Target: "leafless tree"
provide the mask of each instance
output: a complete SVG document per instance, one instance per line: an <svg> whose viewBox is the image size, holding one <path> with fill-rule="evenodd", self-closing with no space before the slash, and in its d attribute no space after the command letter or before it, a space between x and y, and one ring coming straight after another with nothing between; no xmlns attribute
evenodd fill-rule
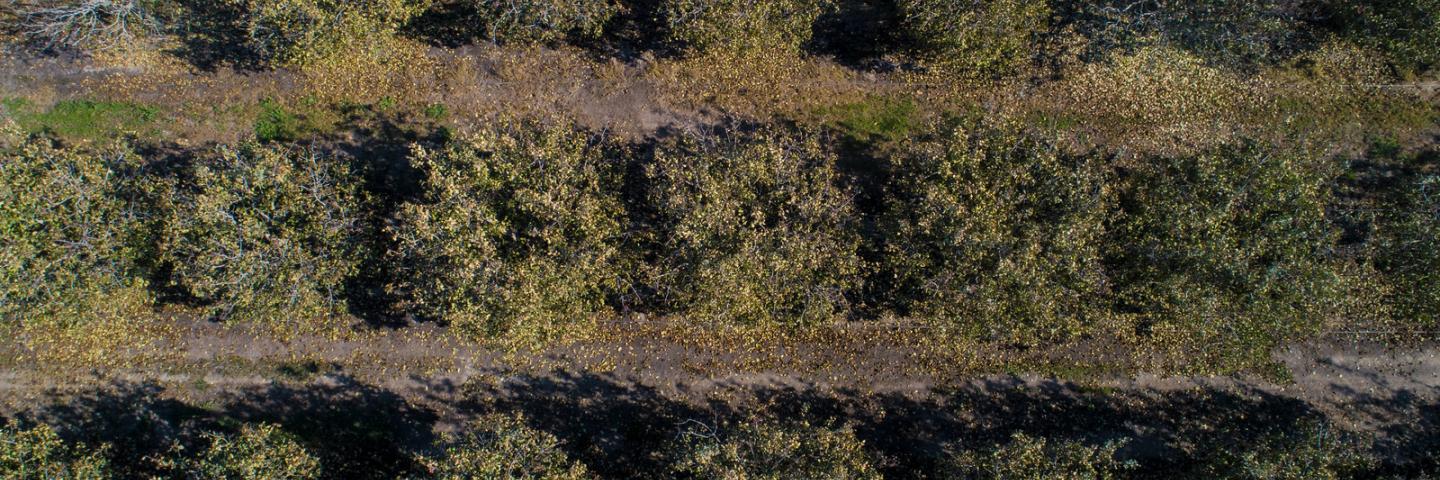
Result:
<svg viewBox="0 0 1440 480"><path fill-rule="evenodd" d="M143 0L73 0L58 2L52 2L21 7L22 29L26 35L51 47L113 48L145 37L158 31L161 26Z"/></svg>

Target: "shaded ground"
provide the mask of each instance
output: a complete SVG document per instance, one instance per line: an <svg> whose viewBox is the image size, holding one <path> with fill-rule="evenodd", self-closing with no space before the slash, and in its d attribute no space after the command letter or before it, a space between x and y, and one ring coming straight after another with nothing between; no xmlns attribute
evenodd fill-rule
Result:
<svg viewBox="0 0 1440 480"><path fill-rule="evenodd" d="M275 421L304 439L323 459L334 478L392 478L415 467L406 452L431 447L440 433L463 427L467 420L492 411L523 411L535 426L558 435L574 456L608 478L625 478L664 464L655 454L691 421L717 426L760 413L852 424L867 444L884 455L884 472L894 478L917 478L934 469L946 444L978 446L1001 442L1015 432L1099 442L1130 437L1122 455L1141 461L1147 477L1166 478L1185 467L1180 461L1215 445L1246 444L1268 430L1323 416L1345 428L1376 437L1377 451L1394 471L1412 472L1435 467L1427 457L1440 443L1440 350L1433 346L1394 352L1345 341L1298 346L1276 355L1293 374L1293 383L1245 377L1159 377L1147 375L1090 375L1075 380L1023 375L946 376L906 369L883 348L860 351L825 368L813 368L820 352L795 350L789 354L810 359L745 368L733 358L656 339L647 342L579 344L533 355L513 356L455 342L430 325L337 339L311 335L273 341L236 329L196 321L187 327L175 352L186 360L103 372L18 365L0 376L0 404L5 416L50 423L78 439L125 441L131 459L168 448L167 441L233 421ZM847 368L872 372L867 375L836 375Z"/></svg>

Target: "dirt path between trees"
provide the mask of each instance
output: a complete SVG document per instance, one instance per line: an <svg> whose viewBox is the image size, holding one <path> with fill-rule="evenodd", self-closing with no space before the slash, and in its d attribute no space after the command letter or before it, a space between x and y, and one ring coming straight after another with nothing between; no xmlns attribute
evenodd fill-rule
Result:
<svg viewBox="0 0 1440 480"><path fill-rule="evenodd" d="M163 362L112 370L54 369L18 361L0 375L0 407L6 416L67 426L77 432L96 430L181 432L225 419L276 421L303 435L337 439L351 435L379 442L375 461L395 461L403 452L433 444L440 433L464 427L466 421L492 411L522 411L532 422L562 438L575 456L609 477L658 466L646 453L660 448L688 421L717 425L754 414L805 415L853 425L860 436L887 456L886 472L903 479L935 467L941 447L956 442L1002 441L1015 431L1098 441L1132 439L1121 453L1140 460L1161 477L1170 459L1212 443L1251 441L1269 429L1321 417L1376 439L1377 452L1395 465L1405 466L1440 448L1440 348L1425 345L1396 351L1346 340L1298 345L1276 354L1294 380L1276 381L1250 376L1203 377L1103 374L1077 380L1021 373L964 375L947 378L903 368L904 359L883 347L862 351L826 368L814 368L815 352L789 352L800 363L746 368L735 358L652 339L620 343L601 341L534 354L510 355L456 342L440 327L421 325L342 338L303 336L281 341L205 322L183 323Z"/></svg>

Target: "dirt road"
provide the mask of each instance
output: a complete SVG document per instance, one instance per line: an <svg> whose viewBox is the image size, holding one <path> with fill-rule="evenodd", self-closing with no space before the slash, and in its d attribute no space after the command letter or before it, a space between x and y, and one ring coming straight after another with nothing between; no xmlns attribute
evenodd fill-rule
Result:
<svg viewBox="0 0 1440 480"><path fill-rule="evenodd" d="M7 416L50 423L87 438L137 438L137 452L161 448L165 440L227 419L278 422L300 435L328 445L337 440L348 447L331 455L368 452L346 461L349 478L382 478L408 468L405 452L432 444L442 432L464 427L465 421L491 411L522 411L539 427L560 436L575 456L609 477L659 466L654 455L687 421L718 425L755 414L798 415L853 425L862 439L886 455L885 472L896 478L920 477L935 467L945 444L1000 442L1016 432L1100 441L1130 439L1122 454L1140 460L1147 473L1162 478L1178 459L1214 444L1252 441L1272 429L1320 417L1377 440L1377 452L1399 471L1419 467L1440 444L1440 351L1431 345L1393 351L1341 340L1292 347L1275 355L1294 376L1291 382L1248 376L1180 377L1145 374L1108 374L1075 380L1025 374L943 377L898 367L892 352L880 347L848 358L855 363L818 369L807 363L803 374L787 367L747 369L703 351L655 341L620 344L602 342L518 357L449 340L442 328L427 325L382 331L355 338L298 337L282 342L203 322L193 322L163 349L185 360L103 371L13 368L0 374L0 402Z"/></svg>

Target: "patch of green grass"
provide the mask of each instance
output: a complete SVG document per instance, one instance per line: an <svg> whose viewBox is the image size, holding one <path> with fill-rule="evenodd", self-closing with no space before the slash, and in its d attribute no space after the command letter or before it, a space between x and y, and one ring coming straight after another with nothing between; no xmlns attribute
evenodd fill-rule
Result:
<svg viewBox="0 0 1440 480"><path fill-rule="evenodd" d="M1403 146L1394 136L1378 136L1371 139L1369 150L1371 156L1393 160L1399 157L1403 150Z"/></svg>
<svg viewBox="0 0 1440 480"><path fill-rule="evenodd" d="M1343 95L1317 100L1294 94L1282 94L1275 99L1277 112L1284 112L1286 121L1276 127L1282 131L1291 133L1342 132L1358 127L1361 134L1372 137L1392 137L1425 131L1440 121L1440 107L1413 96L1387 93L1360 93L1351 95Z"/></svg>
<svg viewBox="0 0 1440 480"><path fill-rule="evenodd" d="M254 128L257 140L264 142L284 142L293 141L299 138L302 132L302 123L300 118L275 101L267 99L261 101L260 106L261 110L255 122Z"/></svg>
<svg viewBox="0 0 1440 480"><path fill-rule="evenodd" d="M908 137L918 121L918 110L912 99L900 97L871 97L862 101L830 108L820 112L827 124L839 129L858 141L898 141Z"/></svg>
<svg viewBox="0 0 1440 480"><path fill-rule="evenodd" d="M386 112L394 109L398 105L398 101L394 98L389 96L384 96L374 105L377 112Z"/></svg>
<svg viewBox="0 0 1440 480"><path fill-rule="evenodd" d="M12 116L18 116L20 112L29 110L32 104L28 99L16 97L10 97L6 98L0 99L0 108L2 106L5 113Z"/></svg>
<svg viewBox="0 0 1440 480"><path fill-rule="evenodd" d="M330 365L311 359L303 360L292 360L280 362L276 367L276 371L281 377L292 380L299 381L308 381L314 378L334 370L334 366Z"/></svg>
<svg viewBox="0 0 1440 480"><path fill-rule="evenodd" d="M1293 385L1295 381L1294 373L1287 365L1281 362L1271 361L1260 365L1256 369L1257 373L1263 378L1273 383L1280 385Z"/></svg>
<svg viewBox="0 0 1440 480"><path fill-rule="evenodd" d="M423 112L425 116L433 120L439 120L444 118L448 113L448 109L444 104L438 103L434 103L425 107Z"/></svg>
<svg viewBox="0 0 1440 480"><path fill-rule="evenodd" d="M1082 117L1073 113L1036 111L1032 113L1028 116L1027 123L1035 126L1043 130L1053 132L1064 132L1072 130L1080 126L1085 121Z"/></svg>
<svg viewBox="0 0 1440 480"><path fill-rule="evenodd" d="M98 140L128 133L141 133L157 119L160 113L157 107L128 102L98 101L81 99L63 100L44 110L37 108L32 101L22 98L7 98L0 103L8 114L25 130L32 133L46 133L69 140Z"/></svg>
<svg viewBox="0 0 1440 480"><path fill-rule="evenodd" d="M267 143L276 142L281 143L334 134L343 129L353 127L352 122L359 118L365 118L375 110L373 106L351 102L328 103L320 101L312 97L306 97L293 101L282 102L274 99L263 99L255 112L254 132L257 140Z"/></svg>

